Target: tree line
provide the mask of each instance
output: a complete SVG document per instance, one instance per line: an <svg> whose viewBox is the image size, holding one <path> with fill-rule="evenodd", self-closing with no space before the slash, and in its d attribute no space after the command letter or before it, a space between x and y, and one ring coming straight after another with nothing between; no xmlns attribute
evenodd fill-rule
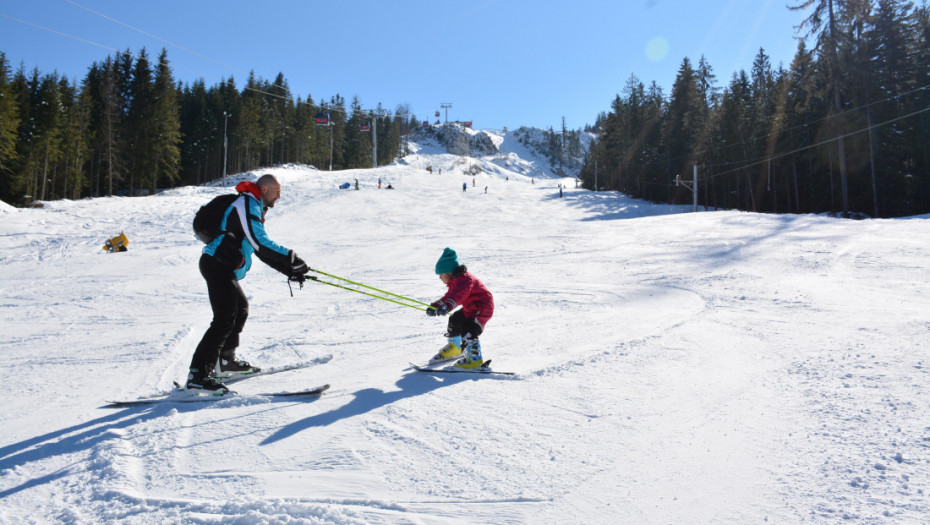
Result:
<svg viewBox="0 0 930 525"><path fill-rule="evenodd" d="M380 107L364 109L357 97L349 104L339 94L321 103L292 96L286 78L280 72L273 82L250 75L240 90L232 76L208 88L202 79L189 83L175 83L164 48L154 62L144 48L135 56L127 50L93 63L80 83L54 73L26 72L23 66L13 73L4 53L0 52L0 200L19 206L39 200L153 193L158 189L201 183L222 177L224 173L237 173L282 163L302 163L333 170L370 167L375 148L378 166L392 162L404 146L404 137L418 125L407 105L399 105L393 114ZM371 129L377 127L377 148L372 147Z"/></svg>
<svg viewBox="0 0 930 525"><path fill-rule="evenodd" d="M750 71L734 73L725 87L718 87L712 68L702 55L696 66L687 57L682 61L669 97L653 81L647 88L634 74L613 101L609 113L602 113L588 130L598 135L586 157L580 174L585 187L616 190L656 202L691 203L693 191L674 182L678 176L689 184L697 165L699 204L708 207L766 212L858 214L880 218L930 213L930 10L926 3L916 9L912 2L899 0L806 0L789 8L811 10L799 28L801 38L789 68L773 67L763 49L756 55ZM815 42L810 50L805 41Z"/></svg>

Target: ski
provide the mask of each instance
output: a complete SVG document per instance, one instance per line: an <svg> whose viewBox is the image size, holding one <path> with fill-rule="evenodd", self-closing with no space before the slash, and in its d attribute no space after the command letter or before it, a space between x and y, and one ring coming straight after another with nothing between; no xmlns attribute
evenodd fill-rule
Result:
<svg viewBox="0 0 930 525"><path fill-rule="evenodd" d="M236 375L224 376L217 376L218 380L226 385L238 382L247 379L255 377L270 375L282 372L307 368L317 365L324 364L332 360L333 355L326 355L307 361L283 365L261 369L257 372L243 373L233 373ZM170 394L172 391L164 391L139 397L136 401L151 399L159 400ZM179 387L176 381L175 385Z"/></svg>
<svg viewBox="0 0 930 525"><path fill-rule="evenodd" d="M259 397L266 398L278 398L304 396L317 396L329 389L331 385L327 384L304 390L296 391L273 392L250 394L238 394L232 391L222 395L191 395L190 391L182 388L175 382L177 388L169 393L154 397L145 397L132 400L118 401L108 401L104 407L117 407L158 404L164 402L173 402L184 403L217 401L225 399L246 399Z"/></svg>
<svg viewBox="0 0 930 525"><path fill-rule="evenodd" d="M513 372L505 372L492 370L489 366L492 360L487 360L481 367L474 369L468 369L464 370L451 367L435 368L434 365L428 365L426 366L410 363L411 366L415 371L427 373L448 373L471 374L498 375L503 375L512 376L516 374Z"/></svg>
<svg viewBox="0 0 930 525"><path fill-rule="evenodd" d="M308 361L273 367L263 368L257 372L245 373L232 373L235 375L224 376L221 374L217 374L216 379L225 384L229 384L255 377L270 375L287 371L301 369L329 362L334 357L331 355L327 355Z"/></svg>

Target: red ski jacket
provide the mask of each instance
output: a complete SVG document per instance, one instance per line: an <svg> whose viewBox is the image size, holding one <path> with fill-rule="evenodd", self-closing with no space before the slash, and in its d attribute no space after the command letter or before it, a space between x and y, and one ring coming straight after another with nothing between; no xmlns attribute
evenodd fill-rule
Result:
<svg viewBox="0 0 930 525"><path fill-rule="evenodd" d="M443 303L449 304L450 310L461 304L464 315L469 318L476 318L483 328L494 313L494 303L493 296L485 285L472 274L466 271L460 274L456 273L448 282L448 291L442 298L431 305L435 307Z"/></svg>

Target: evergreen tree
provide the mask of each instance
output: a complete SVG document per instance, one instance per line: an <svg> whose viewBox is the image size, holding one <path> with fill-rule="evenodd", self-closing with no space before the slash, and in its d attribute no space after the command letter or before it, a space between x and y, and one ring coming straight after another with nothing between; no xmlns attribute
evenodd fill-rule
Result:
<svg viewBox="0 0 930 525"><path fill-rule="evenodd" d="M770 162L761 162L755 159L766 159L774 154L778 138L779 120L775 118L775 104L776 83L769 58L761 47L753 62L750 77L750 88L749 99L751 103L750 112L748 158L757 164L746 174L752 182L751 193L753 204L753 211L769 211L762 196L771 191L771 182L772 178Z"/></svg>
<svg viewBox="0 0 930 525"><path fill-rule="evenodd" d="M217 179L223 175L224 160L226 167L226 173L237 173L245 170L239 160L241 145L236 131L239 127L242 97L236 86L233 76L226 80L221 82L217 88L209 91L210 104L215 121L216 136L213 142L216 153L210 156L216 159L214 172ZM224 135L220 135L220 118L223 122Z"/></svg>
<svg viewBox="0 0 930 525"><path fill-rule="evenodd" d="M93 103L91 94L85 81L80 87L74 86L69 91L66 97L67 114L64 131L65 142L64 149L63 184L61 198L80 198L82 191L88 187L89 181L85 165L91 157L91 144L93 137L90 132L90 116Z"/></svg>
<svg viewBox="0 0 930 525"><path fill-rule="evenodd" d="M197 184L216 178L214 173L209 173L211 152L217 138L217 123L214 115L210 110L207 90L202 80L198 80L183 88L180 95L180 128L185 139L181 147L181 167L185 174L184 180ZM226 124L225 117L219 126Z"/></svg>
<svg viewBox="0 0 930 525"><path fill-rule="evenodd" d="M665 170L666 180L671 180L677 176L688 179L695 161L695 147L703 133L704 125L702 117L706 112L703 93L698 84L697 77L689 59L684 58L673 86L664 128L664 140L667 150L667 160ZM682 187L676 198L682 202L690 200Z"/></svg>
<svg viewBox="0 0 930 525"><path fill-rule="evenodd" d="M240 170L252 170L260 165L260 157L263 140L263 133L261 119L262 111L261 90L253 71L250 75L242 92L240 110L238 116L237 134L242 150L242 161L237 163Z"/></svg>
<svg viewBox="0 0 930 525"><path fill-rule="evenodd" d="M130 194L135 195L138 187L151 184L155 174L154 157L154 147L155 131L151 125L154 113L155 96L151 68L146 50L143 48L140 52L133 69L127 92L128 109L125 123L127 143L128 182Z"/></svg>
<svg viewBox="0 0 930 525"><path fill-rule="evenodd" d="M813 8L811 14L800 25L800 30L807 30L806 36L816 35L821 62L830 80L833 117L837 117L844 109L846 103L842 87L843 65L841 61L841 54L850 41L848 29L858 14L859 0L803 0L798 5L789 7L795 10ZM841 126L838 118L833 118L833 135L836 139L837 149L837 157L840 173L841 198L843 216L848 218L850 209L849 202L849 187L845 138L841 132Z"/></svg>
<svg viewBox="0 0 930 525"><path fill-rule="evenodd" d="M910 167L912 171L905 175L905 201L906 205L901 213L909 215L917 213L926 213L930 208L930 115L923 109L930 108L930 89L922 89L913 94L910 109L921 111L916 118L915 130L910 139L910 154L913 161ZM922 6L914 11L914 34L912 38L914 50L911 57L911 69L914 73L914 86L930 86L930 22L930 4L924 2Z"/></svg>
<svg viewBox="0 0 930 525"><path fill-rule="evenodd" d="M331 155L333 170L352 169L346 159L347 145L347 113L345 99L338 94L330 98L327 108L330 117L332 138L331 139Z"/></svg>
<svg viewBox="0 0 930 525"><path fill-rule="evenodd" d="M816 160L816 151L805 147L813 143L815 121L817 117L813 109L824 104L816 97L825 91L817 82L820 77L816 74L813 53L808 50L803 40L801 40L782 86L782 105L787 135L782 142L787 151L798 151L787 159L789 168L788 172L793 198L789 200L793 211L799 213L817 210L815 202L825 191L818 183L815 170Z"/></svg>
<svg viewBox="0 0 930 525"><path fill-rule="evenodd" d="M124 104L124 99L120 87L123 83L117 64L111 57L107 58L99 69L92 68L88 80L93 83L94 105L91 117L91 125L97 139L95 143L95 157L97 158L98 172L95 194L101 195L100 181L105 181L105 195L112 196L122 178L124 163L123 158L124 138L122 117Z"/></svg>
<svg viewBox="0 0 930 525"><path fill-rule="evenodd" d="M10 68L4 53L0 51L0 200L13 204L19 203L21 193L15 182L16 176L14 162L18 159L17 150L17 131L20 125L20 109L13 90Z"/></svg>
<svg viewBox="0 0 930 525"><path fill-rule="evenodd" d="M153 89L154 100L152 110L152 120L149 126L152 130L151 144L152 142L151 159L152 171L150 181L152 194L156 191L158 182L163 181L169 186L173 185L179 178L181 133L180 128L180 120L177 93L168 63L166 50L162 49L155 73Z"/></svg>
<svg viewBox="0 0 930 525"><path fill-rule="evenodd" d="M371 167L371 141L370 132L363 132L361 128L362 124L370 120L370 113L362 110L360 101L356 95L351 102L351 115L346 125L343 153L346 168L353 169Z"/></svg>
<svg viewBox="0 0 930 525"><path fill-rule="evenodd" d="M750 149L752 104L751 95L751 84L746 71L742 70L738 73L734 73L728 86L723 93L721 101L720 134L721 149L718 156L724 177L724 183L720 187L719 199L723 202L723 206L729 208L753 209L755 201L752 191L753 187L748 170L739 168L749 164L751 153ZM743 176L747 177L744 185L742 180Z"/></svg>

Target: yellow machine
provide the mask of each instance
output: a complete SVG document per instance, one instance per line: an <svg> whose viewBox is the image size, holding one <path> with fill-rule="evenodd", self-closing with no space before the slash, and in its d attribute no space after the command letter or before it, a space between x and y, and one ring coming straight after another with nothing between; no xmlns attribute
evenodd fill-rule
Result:
<svg viewBox="0 0 930 525"><path fill-rule="evenodd" d="M111 253L116 252L122 252L127 251L127 245L129 244L129 240L122 231L118 236L108 239L102 249Z"/></svg>

